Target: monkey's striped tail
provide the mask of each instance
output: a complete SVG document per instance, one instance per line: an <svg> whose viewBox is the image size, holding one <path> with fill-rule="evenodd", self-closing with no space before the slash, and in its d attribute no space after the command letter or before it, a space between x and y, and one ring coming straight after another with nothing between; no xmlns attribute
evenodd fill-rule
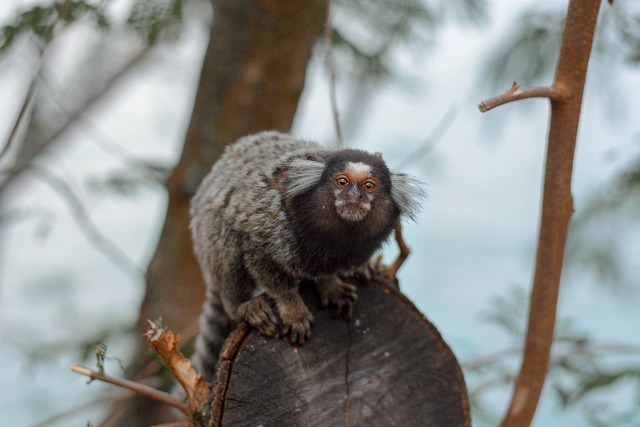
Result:
<svg viewBox="0 0 640 427"><path fill-rule="evenodd" d="M211 382L215 373L216 365L222 345L232 329L232 323L224 311L221 301L218 294L209 288L207 291L207 297L203 307L203 311L199 319L200 325L200 331L196 339L194 354L192 358L192 362L195 368L202 374L204 379Z"/></svg>

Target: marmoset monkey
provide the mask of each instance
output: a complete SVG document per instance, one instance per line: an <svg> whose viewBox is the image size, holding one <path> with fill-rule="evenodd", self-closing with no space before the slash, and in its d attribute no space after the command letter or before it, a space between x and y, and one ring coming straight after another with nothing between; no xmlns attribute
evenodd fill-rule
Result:
<svg viewBox="0 0 640 427"><path fill-rule="evenodd" d="M324 306L333 305L337 310L349 313L357 298L356 287L340 279L340 275L362 266L390 235L402 217L414 218L424 194L420 181L403 174L390 173L382 159L359 149L325 150L315 143L301 140L276 132L265 132L245 137L228 147L201 185L191 203L191 227L195 250L207 287L207 298L200 321L201 330L196 342L195 364L207 379L211 380L220 347L232 324L244 320L265 336L288 335L292 344L300 344L310 338L313 318L297 288L302 280L313 281Z"/></svg>

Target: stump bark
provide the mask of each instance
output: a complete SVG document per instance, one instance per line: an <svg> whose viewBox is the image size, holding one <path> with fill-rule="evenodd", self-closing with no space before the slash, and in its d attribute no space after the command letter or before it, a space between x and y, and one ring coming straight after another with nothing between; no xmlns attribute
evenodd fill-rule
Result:
<svg viewBox="0 0 640 427"><path fill-rule="evenodd" d="M414 305L387 281L377 279L358 286L359 298L351 319L332 318L329 310L323 310L311 286L301 286L301 292L315 319L313 337L301 348L291 346L285 339L265 338L243 324L232 334L222 352L213 394L211 426L305 426L470 426L467 392L461 370L454 355L436 329Z"/></svg>

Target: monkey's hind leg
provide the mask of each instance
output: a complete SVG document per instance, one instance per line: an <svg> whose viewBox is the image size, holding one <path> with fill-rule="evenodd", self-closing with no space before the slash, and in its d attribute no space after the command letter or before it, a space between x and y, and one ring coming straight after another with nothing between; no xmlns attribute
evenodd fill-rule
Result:
<svg viewBox="0 0 640 427"><path fill-rule="evenodd" d="M357 300L357 287L344 281L336 276L329 276L316 279L315 286L320 298L322 306L330 308L332 316L337 317L342 312L350 318L352 314L353 308Z"/></svg>
<svg viewBox="0 0 640 427"><path fill-rule="evenodd" d="M246 321L254 328L264 336L274 336L278 333L281 323L275 309L275 302L265 294L261 294L240 304L237 309L237 314L239 318Z"/></svg>
<svg viewBox="0 0 640 427"><path fill-rule="evenodd" d="M245 321L263 335L268 336L277 335L280 323L274 301L265 294L255 296L256 282L246 267L241 261L243 257L237 257L235 262L229 262L224 270L219 270L220 295L226 313L236 322Z"/></svg>
<svg viewBox="0 0 640 427"><path fill-rule="evenodd" d="M268 258L259 255L257 256L245 256L245 266L257 284L264 288L269 298L275 302L275 307L279 320L279 336L288 336L291 344L301 344L311 337L311 326L314 319L299 293L299 289L297 281L284 272L279 265ZM266 318L260 311L264 311L265 305L261 303L257 312L262 319Z"/></svg>
<svg viewBox="0 0 640 427"><path fill-rule="evenodd" d="M302 344L311 337L311 328L314 320L313 316L304 302L299 292L298 284L289 284L291 285L277 287L268 291L275 301L281 320L280 336L284 336L288 335L290 343L294 345L298 344Z"/></svg>
<svg viewBox="0 0 640 427"><path fill-rule="evenodd" d="M298 286L291 289L282 289L272 290L257 296L239 305L237 311L238 317L247 322L265 336L285 336L289 335L289 339L292 344L303 344L311 335L312 316L298 292Z"/></svg>

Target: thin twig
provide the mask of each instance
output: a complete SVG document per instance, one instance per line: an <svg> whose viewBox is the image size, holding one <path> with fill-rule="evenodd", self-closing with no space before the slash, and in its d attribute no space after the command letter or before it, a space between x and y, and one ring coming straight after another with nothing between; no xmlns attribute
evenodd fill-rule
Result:
<svg viewBox="0 0 640 427"><path fill-rule="evenodd" d="M0 160L9 152L14 143L19 128L22 123L33 98L37 84L38 78L42 70L44 63L44 53L40 59L39 65L34 77L32 79L26 95L14 124L5 144L0 152Z"/></svg>
<svg viewBox="0 0 640 427"><path fill-rule="evenodd" d="M562 367L568 360L575 359L576 355L580 355L594 357L598 357L602 355L614 355L627 354L636 355L640 353L640 346L634 344L624 343L589 343L585 345L580 344L580 339L572 338L559 338L554 341L554 344L569 344L562 354L558 354L550 360L549 367ZM510 357L518 354L522 351L522 347L509 347L481 357L475 360L461 364L464 370L469 372L481 369L494 364L501 363L506 357ZM469 398L473 400L477 396L481 394L488 389L493 387L511 382L515 379L515 374L509 373L505 373L501 376L487 381L469 390Z"/></svg>
<svg viewBox="0 0 640 427"><path fill-rule="evenodd" d="M547 98L553 101L562 101L566 99L568 95L568 92L556 86L527 88L523 89L514 81L510 89L509 89L502 94L481 102L478 107L481 112L486 112L498 106L511 102L523 99L532 98Z"/></svg>
<svg viewBox="0 0 640 427"><path fill-rule="evenodd" d="M504 373L497 377L492 378L486 381L481 384L476 386L468 391L468 396L469 400L473 401L479 396L483 394L488 390L492 388L497 386L506 385L513 382L515 378L515 374L511 373Z"/></svg>
<svg viewBox="0 0 640 427"><path fill-rule="evenodd" d="M401 225L399 224L395 231L395 238L399 248L400 252L398 256L392 265L388 267L387 271L391 279L395 281L397 273L404 262L410 254L410 250L403 238Z"/></svg>
<svg viewBox="0 0 640 427"><path fill-rule="evenodd" d="M34 147L25 158L20 159L16 164L12 165L6 174L6 178L0 184L0 195L2 194L13 178L21 174L24 170L28 168L30 163L73 125L77 122L78 119L111 89L138 64L145 58L148 52L148 48L145 48L135 54L102 85L86 98L82 104L69 114L66 121L62 124L43 140L38 142L32 141Z"/></svg>
<svg viewBox="0 0 640 427"><path fill-rule="evenodd" d="M332 112L337 141L337 147L341 148L343 144L342 132L337 102L336 89L336 85L335 66L333 60L333 37L332 12L333 0L328 0L326 16L324 37L327 51L326 52L326 58L329 75L329 92Z"/></svg>
<svg viewBox="0 0 640 427"><path fill-rule="evenodd" d="M137 381L145 380L157 374L163 367L163 365L152 360L133 377ZM178 344L181 349L184 345L184 343L188 342L194 338L200 328L197 316L179 335L184 338ZM106 399L114 402L115 403L126 402L137 395L134 393L127 393L127 395ZM70 410L69 413L60 414L51 420L54 421L67 417L74 414L74 410ZM50 423L43 422L34 427L44 427ZM192 426L193 424L187 421L185 425ZM114 415L113 411L110 415L110 417ZM76 410L81 408L73 408Z"/></svg>
<svg viewBox="0 0 640 427"><path fill-rule="evenodd" d="M191 415L188 407L179 400L170 394L142 384L121 378L111 376L102 372L94 371L88 368L74 364L71 367L71 371L87 376L92 380L97 380L112 384L132 391L139 394L161 402L176 408L189 417Z"/></svg>
<svg viewBox="0 0 640 427"><path fill-rule="evenodd" d="M580 338L568 337L554 338L554 346L561 345L565 345L571 355L581 354L594 356L613 354L617 355L624 354L636 355L640 354L640 345L633 344L622 342L585 342ZM484 368L487 366L501 362L504 358L513 356L521 353L523 349L521 346L505 348L460 364L465 371L473 371Z"/></svg>
<svg viewBox="0 0 640 427"><path fill-rule="evenodd" d="M135 396L136 394L127 389L126 394L119 396L112 396L100 397L83 404L55 414L31 426L32 427L46 427L52 425L58 425L62 421L76 415L81 412L89 409L95 406L102 405L108 403L114 403L123 400L130 399L131 396Z"/></svg>
<svg viewBox="0 0 640 427"><path fill-rule="evenodd" d="M156 167L147 161L139 159L135 154L116 141L107 134L84 114L77 117L77 124L85 127L86 131L91 134L89 140L105 152L121 161L124 165L132 169L139 170L150 175ZM60 84L54 81L49 75L42 73L40 79L42 82L41 87L47 90L51 95L51 99L62 113L69 117L73 114L66 105L61 102L60 97L55 96L56 92L53 86L56 85L56 89L60 92Z"/></svg>
<svg viewBox="0 0 640 427"><path fill-rule="evenodd" d="M144 278L144 272L123 252L112 242L105 236L101 232L98 227L94 224L80 199L66 182L42 166L36 166L32 165L30 169L35 176L40 178L66 200L80 228L86 236L93 244L97 248L115 263L119 267L123 269L128 273L132 273L139 278Z"/></svg>
<svg viewBox="0 0 640 427"><path fill-rule="evenodd" d="M152 426L150 427L194 427L193 423L189 421L183 421L179 422L173 422L160 424Z"/></svg>
<svg viewBox="0 0 640 427"><path fill-rule="evenodd" d="M461 363L461 367L462 367L464 371L472 371L480 369L493 364L498 363L506 357L520 354L522 351L522 346L512 347L506 348L481 356L469 361Z"/></svg>
<svg viewBox="0 0 640 427"><path fill-rule="evenodd" d="M407 155L396 167L397 170L404 170L413 164L415 164L426 155L433 150L433 149L451 127L459 113L459 107L453 103L434 127L428 135L418 147Z"/></svg>
<svg viewBox="0 0 640 427"><path fill-rule="evenodd" d="M27 111L32 101L39 78L41 76L46 60L46 56L48 48L53 40L55 31L58 23L64 21L68 15L72 1L66 0L59 9L59 13L55 22L50 25L44 37L44 46L42 47L36 71L31 81L26 95L14 124L5 144L0 152L0 160L8 153L15 140L19 128L23 121Z"/></svg>

